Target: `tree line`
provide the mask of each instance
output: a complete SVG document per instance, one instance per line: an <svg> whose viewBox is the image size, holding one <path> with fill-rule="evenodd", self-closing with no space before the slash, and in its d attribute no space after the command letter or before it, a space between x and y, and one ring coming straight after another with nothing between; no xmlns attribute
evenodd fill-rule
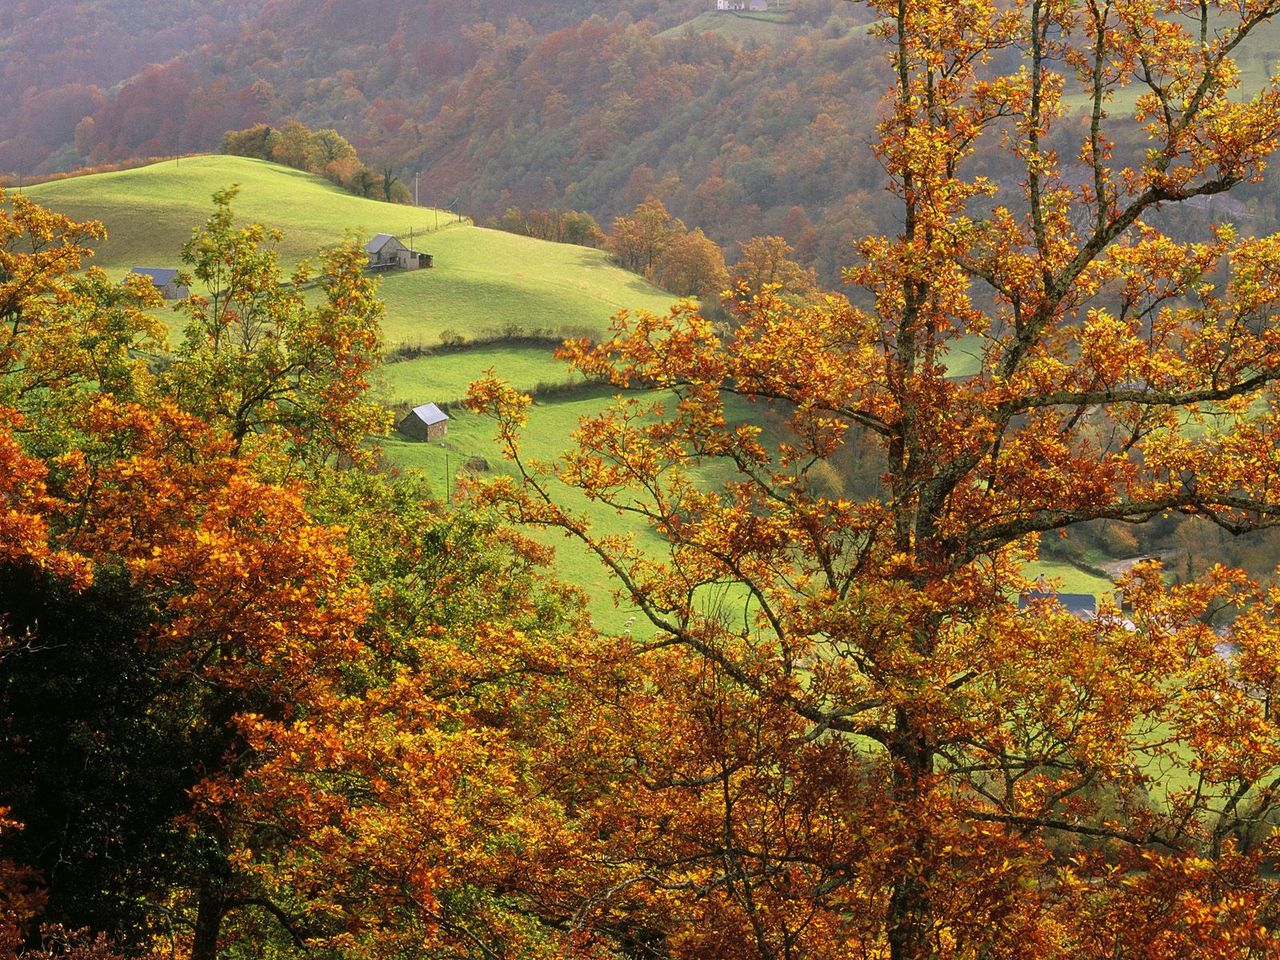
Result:
<svg viewBox="0 0 1280 960"><path fill-rule="evenodd" d="M243 130L229 131L223 135L220 148L224 154L262 159L323 176L335 184L363 197L376 197L387 202L410 203L413 197L391 168L376 171L360 160L354 147L334 129L311 130L297 120L288 120L278 129L261 122Z"/></svg>

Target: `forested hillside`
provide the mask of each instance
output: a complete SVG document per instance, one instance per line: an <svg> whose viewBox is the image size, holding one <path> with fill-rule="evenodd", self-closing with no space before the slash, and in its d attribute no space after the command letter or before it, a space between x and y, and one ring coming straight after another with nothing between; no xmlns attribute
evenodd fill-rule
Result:
<svg viewBox="0 0 1280 960"><path fill-rule="evenodd" d="M332 127L352 141L368 164L417 182L423 203L458 207L479 221L509 208L580 208L603 224L651 196L735 254L735 245L755 235L781 234L830 287L836 284L856 237L895 226L890 200L878 186L882 171L871 150L884 89L883 50L870 34L868 10L835 0L800 0L768 14L716 13L708 0L525 3L497 0L460 5L434 1L373 16L356 0L167 6L162 15L118 0L76 6L71 17L9 15L11 47L23 49L0 73L14 121L0 147L0 170L27 173L128 161L132 158L216 149L224 131L294 118L314 128ZM1255 86L1275 61L1274 30L1265 25L1238 53L1246 86ZM1274 212L1270 196L1229 211L1240 222ZM992 179L1010 179L999 154L987 152ZM1068 94L1063 106L1083 124L1083 101ZM119 27L90 44L83 39L102 22Z"/></svg>
<svg viewBox="0 0 1280 960"><path fill-rule="evenodd" d="M52 4L38 0L12 0L0 5L0 169L22 172L78 166L103 134L96 133L93 119L114 97L113 86L133 77L149 64L164 63L201 45L231 37L265 5L267 0L182 0L160 4L137 0L77 0ZM173 151L203 135L244 106L231 89L212 82L208 96L219 101L219 109L206 110L197 129L179 129L186 104L177 104L162 91L152 88L145 76L137 78L135 94L147 89L167 103L168 120L154 129L134 124L122 133L139 156L154 151Z"/></svg>
<svg viewBox="0 0 1280 960"><path fill-rule="evenodd" d="M753 20L738 15L708 16L702 2L579 4L442 4L371 18L360 4L336 0L321 7L282 0L264 6L251 26L188 51L144 44L114 51L112 63L164 61L142 67L116 90L59 88L57 103L44 104L41 81L21 100L25 126L0 147L0 168L25 173L216 148L225 130L294 117L315 127L335 126L371 164L419 176L424 202L451 203L480 219L508 206L572 206L591 211L602 223L652 194L722 244L768 232L781 233L831 281L852 237L870 227L867 192L873 189L875 169L868 150L882 84L870 78L880 59L857 22L864 12L823 0L799 4L788 14ZM60 23L66 42L48 55L62 61L84 24ZM207 11L228 32L249 7L221 17L216 5ZM102 85L121 78L89 70L86 75ZM203 30L193 19L186 24L195 39Z"/></svg>

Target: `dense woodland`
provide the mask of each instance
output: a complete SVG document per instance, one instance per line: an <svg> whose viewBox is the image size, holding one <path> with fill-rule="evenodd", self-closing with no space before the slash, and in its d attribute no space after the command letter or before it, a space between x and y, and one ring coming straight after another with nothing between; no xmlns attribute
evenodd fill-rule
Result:
<svg viewBox="0 0 1280 960"><path fill-rule="evenodd" d="M114 280L90 265L105 228L43 209L21 193L0 194L0 953L29 960L121 958L736 960L1250 960L1280 956L1280 591L1257 574L1267 549L1224 546L1280 529L1280 236L1222 223L1209 207L1257 186L1280 148L1280 86L1243 96L1232 54L1280 14L1276 0L1239 6L1175 0L1176 18L1140 2L871 3L868 32L824 11L786 49L656 29L688 10L659 5L657 22L582 17L581 4L431 5L369 28L354 4L276 0L228 47L214 42L117 89L78 130L91 162L159 148L224 114L163 111L158 92L236 108L247 89L256 104L218 134L275 121L274 104L324 130L291 96L349 110L356 144L415 164L530 233L580 230L633 270L697 292L737 280L721 316L686 298L665 313L621 312L607 337L565 341L559 356L612 390L555 463L525 455L530 399L493 374L471 385L467 408L490 419L507 464L452 496L379 459L389 415L368 390L382 353L378 285L352 239L286 273L272 226L240 223L228 187L180 252L191 294L170 339L148 280ZM1055 540L1088 537L1125 551L1192 533L1249 567L1139 562L1117 580L1124 597L1081 619L1035 592L1026 565ZM562 534L594 555L638 619L617 633L593 625L582 585L558 583L544 534ZM813 270L790 258L808 237L816 265L849 234L848 297L823 296ZM604 524L584 503L643 527L660 548ZM602 240L582 217L526 212L580 209L608 214ZM215 61L228 68L222 100L200 72ZM331 38L325 49L289 45L305 29ZM732 276L714 239L738 234ZM947 366L963 347L977 362L963 377ZM868 143L876 162L852 166L852 143ZM659 160L619 152L661 141ZM371 29L395 56L368 56Z"/></svg>
<svg viewBox="0 0 1280 960"><path fill-rule="evenodd" d="M370 17L356 0L330 0L322 5L294 0L215 6L167 5L162 17L123 1L105 5L78 4L79 19L11 16L13 44L23 55L4 64L0 85L11 120L0 143L0 170L18 175L127 161L132 158L216 149L225 131L297 119L314 129L333 128L353 143L375 175L390 169L403 183L420 173L423 203L458 207L479 221L511 208L583 210L603 224L652 197L737 257L736 244L759 235L782 235L829 288L836 286L854 240L871 231L893 229L896 215L872 154L878 106L886 90L882 49L866 33L871 14L860 5L834 0L797 0L770 21L707 13L708 3L441 3ZM1245 206L1233 200L1238 221L1273 214L1268 190ZM1272 54L1269 34L1245 46L1247 63L1258 69ZM1013 182L1018 172L992 153L988 175ZM148 64L129 77L119 75L125 63ZM1071 102L1075 124L1086 122L1080 103ZM1119 145L1136 141L1136 129L1118 137Z"/></svg>

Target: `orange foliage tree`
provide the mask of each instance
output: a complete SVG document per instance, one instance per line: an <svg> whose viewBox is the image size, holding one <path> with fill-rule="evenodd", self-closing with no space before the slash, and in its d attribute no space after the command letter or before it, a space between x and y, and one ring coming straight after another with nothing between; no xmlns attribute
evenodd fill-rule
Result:
<svg viewBox="0 0 1280 960"><path fill-rule="evenodd" d="M732 269L732 281L752 295L759 293L766 285L780 285L784 295L802 300L815 297L818 289L816 273L811 269L806 269L790 258L795 251L782 237L776 236L753 237L742 244L738 261Z"/></svg>
<svg viewBox="0 0 1280 960"><path fill-rule="evenodd" d="M141 907L154 915L162 903L174 939L197 957L214 957L226 917L253 911L288 926L288 918L228 858L248 828L232 816L235 796L215 791L243 768L245 743L233 722L241 711L283 720L339 670L361 658L354 631L367 612L365 590L353 581L339 531L312 522L298 491L262 479L275 465L238 454L247 431L284 425L289 443L308 446L297 457L321 462L364 437L363 377L377 342L377 305L353 255L330 258L320 306L308 307L280 285L252 230L215 237L195 264L215 291L213 308L199 298L190 308L202 318L168 376L183 386L181 410L144 362L163 346L163 332L145 310L159 300L145 285L111 285L100 271L78 272L102 228L69 220L17 197L0 210L0 579L0 718L5 731L3 801L23 830L0 818L6 848L25 845L35 866L54 867L93 902L67 903L67 882L50 877L49 904L98 918L123 886L154 899ZM149 772L171 793L148 807L166 811L155 823L110 822L112 816L132 817L129 794ZM43 683L60 690L89 690L88 703L58 694L20 715L9 711ZM5 856L0 859L0 899L16 902L15 885L32 875ZM221 359L231 371L216 390L198 392L199 375ZM6 904L0 935L12 940L32 916ZM125 657L106 647L115 617L130 630ZM127 736L164 744L169 756L139 756ZM236 336L238 350L230 361L207 341ZM223 401L239 388L245 432ZM184 792L205 778L212 784L197 808ZM53 748L45 733L61 716L72 719ZM55 770L60 756L84 752L79 770ZM76 776L111 794L77 795ZM91 702L115 683L122 702ZM134 673L120 678L104 675L122 662ZM49 780L67 788L42 797L39 790ZM126 759L142 769L112 768ZM255 312L265 302L281 310Z"/></svg>
<svg viewBox="0 0 1280 960"><path fill-rule="evenodd" d="M473 385L470 404L493 414L522 481L496 480L484 495L521 521L561 529L597 553L648 623L634 644L650 678L612 692L613 731L634 730L631 795L599 798L585 809L609 844L609 878L579 922L603 929L623 911L670 955L766 957L1262 957L1280 952L1275 822L1280 748L1274 705L1280 686L1279 593L1220 567L1186 587L1166 587L1156 565L1139 566L1122 584L1132 612L1104 603L1096 619L1079 621L1051 602L1017 610L1040 539L1101 519L1137 524L1178 511L1238 533L1279 522L1280 237L1244 237L1224 224L1197 243L1175 243L1159 225L1188 203L1257 179L1280 140L1280 89L1241 98L1233 55L1280 4L1175 1L1033 0L1011 3L874 2L894 79L876 149L901 208L901 232L864 240L849 276L867 304L793 305L766 291L746 304L731 335L681 305L665 316L621 316L609 342L565 346L575 365L631 391L578 428L575 449L552 466L526 463L518 439L527 401L493 378ZM859 503L814 480L843 446L862 433L875 439L885 463L881 494ZM658 556L562 505L554 479L651 526L668 544ZM1023 173L1008 189L969 171L977 151L1005 150ZM788 428L772 435L740 419L743 401L784 413ZM1114 141L1136 122L1146 141L1133 156L1118 156ZM981 358L972 376L948 373L957 348ZM1074 145L1061 120L1073 102L1085 109ZM698 467L723 462L732 479L713 488ZM1232 618L1229 653L1213 626Z"/></svg>

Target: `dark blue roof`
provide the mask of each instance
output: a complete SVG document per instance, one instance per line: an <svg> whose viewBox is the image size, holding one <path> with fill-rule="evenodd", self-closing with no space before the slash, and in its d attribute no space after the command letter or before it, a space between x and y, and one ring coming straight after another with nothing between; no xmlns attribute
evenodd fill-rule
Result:
<svg viewBox="0 0 1280 960"><path fill-rule="evenodd" d="M1018 603L1019 610L1024 610L1037 601L1054 601L1061 605L1066 611L1077 616L1094 616L1097 612L1097 598L1091 594L1058 593L1038 591L1021 594Z"/></svg>
<svg viewBox="0 0 1280 960"><path fill-rule="evenodd" d="M137 274L149 276L157 286L163 286L173 281L178 274L178 270L174 268L136 267L131 269L131 274Z"/></svg>

